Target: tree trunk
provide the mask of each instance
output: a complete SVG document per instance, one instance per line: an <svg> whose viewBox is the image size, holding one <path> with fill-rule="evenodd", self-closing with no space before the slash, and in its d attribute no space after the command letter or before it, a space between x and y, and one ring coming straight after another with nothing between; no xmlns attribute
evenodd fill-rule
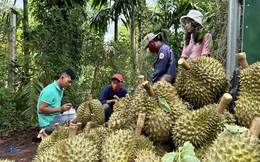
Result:
<svg viewBox="0 0 260 162"><path fill-rule="evenodd" d="M16 39L16 15L12 13L14 12L12 11L11 10L10 17L10 22L9 39L9 64L8 81L8 85L12 88L12 92L14 92L15 88L15 80L14 67L14 63L16 51L15 49Z"/></svg>
<svg viewBox="0 0 260 162"><path fill-rule="evenodd" d="M142 23L140 18L138 16L137 20L138 18L137 24L138 22L137 26L138 28L137 39L137 43L136 58L136 62L138 63L137 66L137 73L140 74L141 72L141 68L142 70L141 66L143 65L139 64L140 60L141 43L142 38L141 37L142 33L141 35L141 27Z"/></svg>
<svg viewBox="0 0 260 162"><path fill-rule="evenodd" d="M97 82L100 68L99 70L100 62L101 61L98 61L95 67L93 80L92 83L91 89L91 93L92 95L97 86Z"/></svg>
<svg viewBox="0 0 260 162"><path fill-rule="evenodd" d="M24 41L23 45L24 55L25 57L30 58L29 55L30 57L29 48L29 41L28 24L28 0L23 0L23 33ZM29 64L30 60L27 60L26 64L25 62L24 71L25 75L29 76ZM26 79L25 82L28 83L31 81L28 79Z"/></svg>
<svg viewBox="0 0 260 162"><path fill-rule="evenodd" d="M135 31L134 17L135 13L134 6L132 6L131 13L131 24L130 22L131 26L130 30L131 44L131 51L133 66L133 71L137 71L135 70L136 68L136 61L135 48L134 44L135 42L134 38L135 34L134 29Z"/></svg>
<svg viewBox="0 0 260 162"><path fill-rule="evenodd" d="M114 27L114 41L117 42L118 42L118 16L116 12L115 14L115 19L114 24L115 22Z"/></svg>

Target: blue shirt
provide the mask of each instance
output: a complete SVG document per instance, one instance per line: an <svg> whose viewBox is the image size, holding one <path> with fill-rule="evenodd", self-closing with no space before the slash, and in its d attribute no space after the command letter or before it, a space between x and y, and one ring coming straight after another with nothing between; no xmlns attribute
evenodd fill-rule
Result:
<svg viewBox="0 0 260 162"><path fill-rule="evenodd" d="M57 81L54 81L54 82L45 87L41 92L38 100L37 107L38 120L39 124L41 127L49 125L50 121L52 121L54 117L60 114L59 112L51 114L39 114L38 110L39 110L40 103L41 101L47 103L49 108L56 108L61 106L61 102L63 95L64 89L60 89L60 88L57 83Z"/></svg>
<svg viewBox="0 0 260 162"><path fill-rule="evenodd" d="M103 104L105 104L107 101L108 100L116 99L112 96L116 95L120 98L125 97L125 96L127 93L127 92L126 88L122 87L120 89L118 93L117 91L117 93L113 91L113 89L111 85L107 85L102 91L99 97L99 101ZM114 104L114 103L109 105L111 106L112 108Z"/></svg>
<svg viewBox="0 0 260 162"><path fill-rule="evenodd" d="M155 62L154 63L154 72L152 80L152 84L158 81L164 74L168 74L174 76L172 77L176 77L176 67L175 63L174 54L169 46L163 43L162 43L157 52L157 57Z"/></svg>

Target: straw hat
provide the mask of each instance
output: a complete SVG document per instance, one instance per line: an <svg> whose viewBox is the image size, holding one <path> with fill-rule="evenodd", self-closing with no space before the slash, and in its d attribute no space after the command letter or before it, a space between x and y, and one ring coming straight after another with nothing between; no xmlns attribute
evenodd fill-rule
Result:
<svg viewBox="0 0 260 162"><path fill-rule="evenodd" d="M153 40L159 35L161 35L161 32L157 33L159 34L150 33L145 36L143 40L145 50L148 46L149 44L152 40Z"/></svg>

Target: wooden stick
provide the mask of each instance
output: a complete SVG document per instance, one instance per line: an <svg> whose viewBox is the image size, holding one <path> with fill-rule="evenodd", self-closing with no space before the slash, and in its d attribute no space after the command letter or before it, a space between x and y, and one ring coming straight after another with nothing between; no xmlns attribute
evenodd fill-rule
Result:
<svg viewBox="0 0 260 162"><path fill-rule="evenodd" d="M146 81L142 83L142 85L148 93L150 97L151 96L154 96L155 95L153 90L152 89L151 85L150 85L149 81Z"/></svg>
<svg viewBox="0 0 260 162"><path fill-rule="evenodd" d="M252 134L253 135L258 138L260 133L260 117L254 117L254 118L250 126L250 129L249 129Z"/></svg>
<svg viewBox="0 0 260 162"><path fill-rule="evenodd" d="M78 129L79 130L83 130L82 123L80 122L77 123Z"/></svg>
<svg viewBox="0 0 260 162"><path fill-rule="evenodd" d="M246 53L244 52L240 53L237 53L236 55L237 61L238 59L240 66L241 64L242 69L244 69L248 67L248 63L246 59Z"/></svg>
<svg viewBox="0 0 260 162"><path fill-rule="evenodd" d="M93 97L92 99L92 94L88 94L88 101L92 101Z"/></svg>
<svg viewBox="0 0 260 162"><path fill-rule="evenodd" d="M72 123L70 123L69 130L69 138L76 136L78 130L78 126L76 124Z"/></svg>
<svg viewBox="0 0 260 162"><path fill-rule="evenodd" d="M60 131L61 128L60 127L59 123L55 123L55 129L56 131Z"/></svg>
<svg viewBox="0 0 260 162"><path fill-rule="evenodd" d="M96 121L95 118L95 114L93 112L91 115L91 122L95 122Z"/></svg>
<svg viewBox="0 0 260 162"><path fill-rule="evenodd" d="M180 58L178 61L178 64L182 66L184 69L189 70L191 69L191 67L184 58Z"/></svg>
<svg viewBox="0 0 260 162"><path fill-rule="evenodd" d="M121 99L116 95L112 96L118 101Z"/></svg>
<svg viewBox="0 0 260 162"><path fill-rule="evenodd" d="M231 101L232 100L232 96L228 93L225 93L222 97L220 103L217 105L216 110L219 114L224 114L224 111L227 106Z"/></svg>
<svg viewBox="0 0 260 162"><path fill-rule="evenodd" d="M142 129L144 125L145 119L146 114L142 113L139 113L138 116L137 124L135 132L135 137L138 138L141 136Z"/></svg>
<svg viewBox="0 0 260 162"><path fill-rule="evenodd" d="M87 122L86 130L85 131L86 135L88 135L90 131L91 126L91 122Z"/></svg>
<svg viewBox="0 0 260 162"><path fill-rule="evenodd" d="M141 85L144 81L144 75L140 75L139 78L139 85Z"/></svg>

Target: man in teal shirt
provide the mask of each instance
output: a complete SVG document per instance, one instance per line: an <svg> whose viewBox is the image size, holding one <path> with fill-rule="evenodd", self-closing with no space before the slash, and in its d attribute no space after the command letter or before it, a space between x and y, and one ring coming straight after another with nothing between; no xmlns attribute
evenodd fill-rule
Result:
<svg viewBox="0 0 260 162"><path fill-rule="evenodd" d="M61 126L65 124L67 123L65 122L76 120L76 113L70 114L67 113L66 115L62 113L71 109L73 104L69 103L68 103L61 105L64 89L69 87L72 83L75 78L75 76L74 72L70 69L66 69L62 71L58 80L46 86L41 92L38 100L37 107L38 120L40 127L44 128L39 132L41 133L45 132L50 133L55 129L55 123L59 123Z"/></svg>

